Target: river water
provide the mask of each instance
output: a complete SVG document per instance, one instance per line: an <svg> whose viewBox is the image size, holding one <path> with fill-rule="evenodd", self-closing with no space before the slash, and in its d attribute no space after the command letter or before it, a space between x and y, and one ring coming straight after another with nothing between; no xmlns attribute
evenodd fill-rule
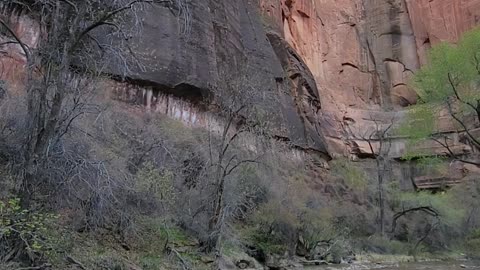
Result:
<svg viewBox="0 0 480 270"><path fill-rule="evenodd" d="M366 264L358 263L349 265L329 266L322 266L307 268L305 269L314 270L367 270L371 269L386 270L449 270L480 269L480 261L475 262L473 261L456 261L452 262L433 262L411 263L385 264Z"/></svg>

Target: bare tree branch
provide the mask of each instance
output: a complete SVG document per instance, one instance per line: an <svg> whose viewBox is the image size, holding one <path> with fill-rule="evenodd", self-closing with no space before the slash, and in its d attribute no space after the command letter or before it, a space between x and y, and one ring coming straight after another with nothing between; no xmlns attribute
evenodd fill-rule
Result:
<svg viewBox="0 0 480 270"><path fill-rule="evenodd" d="M432 140L436 142L446 149L448 155L455 160L465 163L473 165L480 166L480 163L475 162L463 159L458 157L458 155L454 153L447 141L447 137L445 135L444 138L444 142L442 142L438 139L434 137L430 138Z"/></svg>
<svg viewBox="0 0 480 270"><path fill-rule="evenodd" d="M434 217L438 217L440 216L438 212L433 208L429 206L422 206L418 207L410 208L397 213L393 216L391 232L389 233L394 233L394 232L396 228L398 219L410 213L415 212L423 212L429 215Z"/></svg>
<svg viewBox="0 0 480 270"><path fill-rule="evenodd" d="M22 49L28 62L30 62L31 56L30 57L30 52L27 46L18 36L4 20L0 18L0 23L8 32L15 40L17 44L18 43Z"/></svg>
<svg viewBox="0 0 480 270"><path fill-rule="evenodd" d="M480 141L477 140L471 133L469 129L466 125L460 118L456 116L455 112L454 112L451 104L448 100L447 103L447 104L449 111L450 114L455 121L460 124L465 132L471 140L476 146L476 147L480 147Z"/></svg>

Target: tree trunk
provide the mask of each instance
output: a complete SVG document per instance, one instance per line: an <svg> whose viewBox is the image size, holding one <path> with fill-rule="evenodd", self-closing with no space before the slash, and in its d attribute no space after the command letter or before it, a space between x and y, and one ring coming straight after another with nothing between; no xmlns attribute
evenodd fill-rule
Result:
<svg viewBox="0 0 480 270"><path fill-rule="evenodd" d="M385 211L384 190L384 178L385 166L385 162L383 162L381 157L377 158L378 184L378 189L379 211L379 230L382 237L385 236Z"/></svg>
<svg viewBox="0 0 480 270"><path fill-rule="evenodd" d="M35 85L35 81L30 77L28 83L32 86L27 93L28 114L27 112L27 128L29 133L26 139L26 147L24 155L25 163L25 174L22 181L20 196L22 200L22 206L26 208L30 206L35 187L37 184L40 170L48 160L48 150L57 130L62 111L64 98L69 78L69 68L70 62L65 55L61 70L57 71L54 77L48 69L47 79L39 86ZM55 80L56 85L52 101L51 108L47 106L48 102L49 88L49 79Z"/></svg>
<svg viewBox="0 0 480 270"><path fill-rule="evenodd" d="M223 200L224 192L225 178L221 164L222 164L223 160L223 155L220 155L215 174L216 184L216 190L214 195L215 197L213 211L212 216L209 223L209 234L208 239L206 245L206 251L211 252L217 249L221 228L221 217L223 210Z"/></svg>

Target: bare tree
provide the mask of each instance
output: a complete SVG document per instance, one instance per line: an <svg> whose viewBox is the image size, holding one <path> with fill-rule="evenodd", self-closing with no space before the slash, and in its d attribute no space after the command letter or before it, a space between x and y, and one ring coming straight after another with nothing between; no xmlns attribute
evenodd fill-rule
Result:
<svg viewBox="0 0 480 270"><path fill-rule="evenodd" d="M374 129L365 131L363 134L358 135L354 135L354 139L359 139L368 143L369 156L375 160L377 181L377 198L379 211L378 218L379 233L383 236L385 235L385 205L386 201L385 190L385 182L389 172L389 156L392 143L389 134L394 125L394 119L393 117L387 125L379 123L379 121L370 116L370 120L374 123Z"/></svg>
<svg viewBox="0 0 480 270"><path fill-rule="evenodd" d="M130 65L136 63L128 44L128 38L132 29L140 27L140 18L136 16L145 3L163 3L171 1L129 0L84 0L80 1L46 0L7 0L2 3L5 8L18 8L23 10L23 15L32 18L39 26L39 42L33 46L27 46L15 32L8 19L0 19L0 25L3 31L7 33L9 40L0 46L7 46L13 43L20 47L27 64L25 87L26 93L27 112L24 130L26 130L23 154L25 167L21 194L27 206L34 191L39 172L48 161L49 153L62 136L68 132L74 120L82 114L87 112L85 99L95 88L95 79L110 69L113 63L123 63L116 67L121 75L129 71ZM68 101L70 106L65 106Z"/></svg>
<svg viewBox="0 0 480 270"><path fill-rule="evenodd" d="M225 201L227 182L239 170L250 164L262 165L263 147L258 141L267 137L268 126L269 122L265 119L269 116L266 105L274 102L273 94L264 89L257 89L255 85L258 81L257 77L247 75L248 66L242 68L241 75L234 78L226 77L225 86L215 91L216 107L225 122L217 134L209 132L209 159L210 166L213 170L213 185L212 208L208 226L209 235L205 247L207 251L217 250L223 228L229 217L236 211L232 205L227 205Z"/></svg>

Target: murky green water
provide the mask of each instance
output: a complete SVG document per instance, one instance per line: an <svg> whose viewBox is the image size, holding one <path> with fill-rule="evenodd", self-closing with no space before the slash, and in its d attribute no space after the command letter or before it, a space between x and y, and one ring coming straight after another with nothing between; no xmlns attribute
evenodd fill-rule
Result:
<svg viewBox="0 0 480 270"><path fill-rule="evenodd" d="M307 269L312 270L367 270L371 269L386 270L451 270L476 269L480 269L480 262L466 261L458 261L454 262L434 262L412 263L386 264L364 264L358 263L350 265L340 266L323 266L307 268Z"/></svg>

